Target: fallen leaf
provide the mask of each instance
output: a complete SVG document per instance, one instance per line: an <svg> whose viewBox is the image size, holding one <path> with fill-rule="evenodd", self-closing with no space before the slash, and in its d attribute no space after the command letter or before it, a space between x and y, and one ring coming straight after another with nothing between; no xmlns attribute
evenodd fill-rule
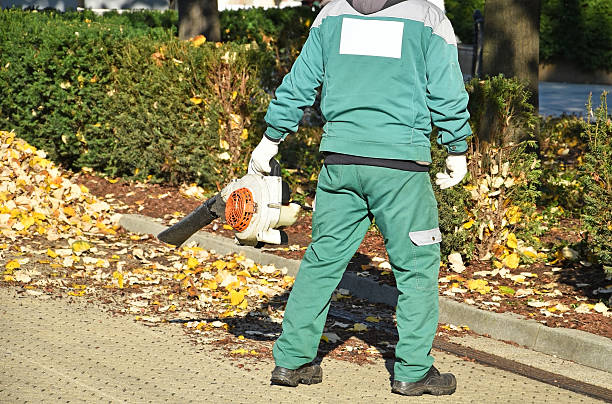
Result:
<svg viewBox="0 0 612 404"><path fill-rule="evenodd" d="M515 294L515 290L513 288L505 286L499 286L498 289L501 294L509 295L513 295Z"/></svg>
<svg viewBox="0 0 612 404"><path fill-rule="evenodd" d="M491 287L489 286L487 281L483 279L471 279L466 282L466 286L467 286L469 290L477 292L484 295L485 294L490 292L491 291Z"/></svg>
<svg viewBox="0 0 612 404"><path fill-rule="evenodd" d="M347 330L358 332L368 331L368 327L365 324L361 323L355 323L352 327Z"/></svg>
<svg viewBox="0 0 612 404"><path fill-rule="evenodd" d="M11 270L17 269L20 268L20 264L19 261L16 260L12 260L5 264L6 269Z"/></svg>
<svg viewBox="0 0 612 404"><path fill-rule="evenodd" d="M322 338L323 339L324 338L326 342L335 343L339 341L340 339L340 338L336 333L326 332L328 333L323 333Z"/></svg>
<svg viewBox="0 0 612 404"><path fill-rule="evenodd" d="M518 245L518 241L514 233L509 233L508 236L506 244L508 248L515 249L516 249Z"/></svg>
<svg viewBox="0 0 612 404"><path fill-rule="evenodd" d="M595 311L602 314L607 312L608 311L608 307L602 302L598 302L600 303L595 304L593 308Z"/></svg>
<svg viewBox="0 0 612 404"><path fill-rule="evenodd" d="M448 260L450 264L450 269L458 273L462 273L466 268L463 262L461 254L457 252L455 252L448 255Z"/></svg>
<svg viewBox="0 0 612 404"><path fill-rule="evenodd" d="M509 268L514 269L518 267L520 262L520 259L518 255L519 254L513 253L503 259L503 264Z"/></svg>

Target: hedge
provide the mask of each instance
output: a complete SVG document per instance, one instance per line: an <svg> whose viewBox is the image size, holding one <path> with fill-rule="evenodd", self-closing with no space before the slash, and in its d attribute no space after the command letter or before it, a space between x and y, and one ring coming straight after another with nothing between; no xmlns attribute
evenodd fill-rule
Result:
<svg viewBox="0 0 612 404"><path fill-rule="evenodd" d="M114 176L131 176L171 182L195 181L210 186L245 166L244 153L228 154L229 147L249 152L254 141L262 136L261 116L270 97L259 87L259 73L270 59L249 45L196 43L177 41L171 29L150 28L147 35L119 24L106 24L86 19L70 19L58 13L25 13L18 11L2 11L0 15L0 86L3 96L0 100L0 120L4 129L14 130L32 144L46 150L51 158L74 170L87 166Z"/></svg>

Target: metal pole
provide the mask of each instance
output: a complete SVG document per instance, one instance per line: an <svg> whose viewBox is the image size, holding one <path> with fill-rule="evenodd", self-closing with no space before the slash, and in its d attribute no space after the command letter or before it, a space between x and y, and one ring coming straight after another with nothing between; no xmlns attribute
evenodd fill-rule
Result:
<svg viewBox="0 0 612 404"><path fill-rule="evenodd" d="M483 27L484 19L481 11L477 9L473 12L474 26L474 45L472 65L472 77L479 77L482 73L482 64L483 42Z"/></svg>

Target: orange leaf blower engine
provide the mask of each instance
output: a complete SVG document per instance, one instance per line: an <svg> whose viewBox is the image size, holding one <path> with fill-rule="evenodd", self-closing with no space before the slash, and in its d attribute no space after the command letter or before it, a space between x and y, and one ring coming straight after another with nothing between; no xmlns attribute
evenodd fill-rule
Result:
<svg viewBox="0 0 612 404"><path fill-rule="evenodd" d="M299 204L289 201L291 193L288 185L280 176L280 164L272 158L271 163L272 169L270 175L265 176L254 174L248 174L238 179L233 180L217 194L208 200L180 221L162 232L157 236L160 240L177 246L181 245L193 234L217 218L222 218L233 228L237 241L244 245L256 245L264 243L275 244L288 244L287 234L281 229L294 223L301 208Z"/></svg>

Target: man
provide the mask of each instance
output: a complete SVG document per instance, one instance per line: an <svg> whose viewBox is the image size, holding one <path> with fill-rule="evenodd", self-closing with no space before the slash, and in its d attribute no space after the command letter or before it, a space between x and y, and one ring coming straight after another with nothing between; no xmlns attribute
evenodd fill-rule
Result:
<svg viewBox="0 0 612 404"><path fill-rule="evenodd" d="M269 161L278 151L278 143L297 128L305 107L312 104L321 84L321 109L326 122L320 148L326 158L319 176L312 227L312 242L306 252L286 307L282 334L275 343L273 352L276 364L271 380L273 384L292 386L322 382L321 366L313 363L329 309L331 295L374 218L384 238L399 292L396 311L399 339L397 346L392 391L403 395L452 394L457 387L453 374L440 374L434 366L430 352L438 320L438 296L437 281L440 259L437 205L429 179L428 168L431 161L429 140L432 122L439 128L438 142L448 149L447 172L437 174L436 182L442 189L458 184L466 173L466 137L471 134L466 107L468 99L458 62L455 37L451 24L439 8L423 0L333 0L318 15L300 55L278 89L266 115L268 127L264 137L251 156L249 173L269 173Z"/></svg>

